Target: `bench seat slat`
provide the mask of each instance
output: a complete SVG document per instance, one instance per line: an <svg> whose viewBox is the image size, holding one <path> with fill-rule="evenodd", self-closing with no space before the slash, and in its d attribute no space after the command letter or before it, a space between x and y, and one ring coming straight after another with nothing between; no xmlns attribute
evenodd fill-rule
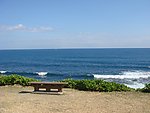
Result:
<svg viewBox="0 0 150 113"><path fill-rule="evenodd" d="M28 83L32 85L35 84L55 84L66 85L68 83L60 82L30 82Z"/></svg>
<svg viewBox="0 0 150 113"><path fill-rule="evenodd" d="M48 93L51 89L58 89L58 92L62 92L62 89L64 86L65 85L68 83L60 82L30 82L29 84L34 87L34 91L39 91L39 88L45 88Z"/></svg>

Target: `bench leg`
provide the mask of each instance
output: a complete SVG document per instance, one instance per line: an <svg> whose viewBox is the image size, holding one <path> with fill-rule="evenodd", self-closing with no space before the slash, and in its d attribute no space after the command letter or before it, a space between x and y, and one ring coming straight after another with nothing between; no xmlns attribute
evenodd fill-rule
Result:
<svg viewBox="0 0 150 113"><path fill-rule="evenodd" d="M39 87L34 87L34 91L39 91Z"/></svg>
<svg viewBox="0 0 150 113"><path fill-rule="evenodd" d="M58 92L62 92L62 88L58 88Z"/></svg>
<svg viewBox="0 0 150 113"><path fill-rule="evenodd" d="M47 87L46 90L48 93L50 90L50 88Z"/></svg>

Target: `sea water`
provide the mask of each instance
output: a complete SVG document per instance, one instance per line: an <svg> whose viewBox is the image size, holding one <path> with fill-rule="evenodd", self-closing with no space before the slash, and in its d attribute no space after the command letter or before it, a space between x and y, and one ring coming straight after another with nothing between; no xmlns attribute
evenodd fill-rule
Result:
<svg viewBox="0 0 150 113"><path fill-rule="evenodd" d="M69 78L76 79L103 79L107 81L111 81L127 85L127 86L135 88L139 88L144 87L144 84L150 82L150 50L149 48L141 49L143 48L130 49L132 48L124 49L119 48L117 49L48 49L26 50L0 50L0 73L7 75L14 74L18 74L23 76L35 78L44 81L56 81L65 79Z"/></svg>

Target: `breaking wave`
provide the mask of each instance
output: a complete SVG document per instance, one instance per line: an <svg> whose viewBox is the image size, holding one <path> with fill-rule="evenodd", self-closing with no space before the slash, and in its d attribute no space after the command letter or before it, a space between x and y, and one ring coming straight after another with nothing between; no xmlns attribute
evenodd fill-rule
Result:
<svg viewBox="0 0 150 113"><path fill-rule="evenodd" d="M138 88L142 88L146 85L145 84L150 82L150 72L144 71L126 71L124 72L123 72L117 75L107 75L93 74L94 78L99 79L103 79L107 81L119 83L127 85L128 87L135 88L135 89Z"/></svg>
<svg viewBox="0 0 150 113"><path fill-rule="evenodd" d="M1 74L3 74L7 72L8 71L0 71Z"/></svg>
<svg viewBox="0 0 150 113"><path fill-rule="evenodd" d="M141 71L137 71L133 72L127 71L128 72L123 72L118 75L105 75L93 74L94 78L108 78L121 79L133 79L146 78L150 77L150 72Z"/></svg>
<svg viewBox="0 0 150 113"><path fill-rule="evenodd" d="M36 72L36 74L40 76L44 76L48 74L48 72Z"/></svg>

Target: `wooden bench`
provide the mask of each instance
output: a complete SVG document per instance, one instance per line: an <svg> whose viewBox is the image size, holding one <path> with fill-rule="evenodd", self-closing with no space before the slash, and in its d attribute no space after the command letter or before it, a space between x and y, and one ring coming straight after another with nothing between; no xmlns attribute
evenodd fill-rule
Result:
<svg viewBox="0 0 150 113"><path fill-rule="evenodd" d="M40 88L42 88L47 89L44 91L48 92L51 92L52 90L50 89L57 89L57 92L62 92L62 88L68 83L60 82L30 82L29 84L34 87L34 91L41 91Z"/></svg>

